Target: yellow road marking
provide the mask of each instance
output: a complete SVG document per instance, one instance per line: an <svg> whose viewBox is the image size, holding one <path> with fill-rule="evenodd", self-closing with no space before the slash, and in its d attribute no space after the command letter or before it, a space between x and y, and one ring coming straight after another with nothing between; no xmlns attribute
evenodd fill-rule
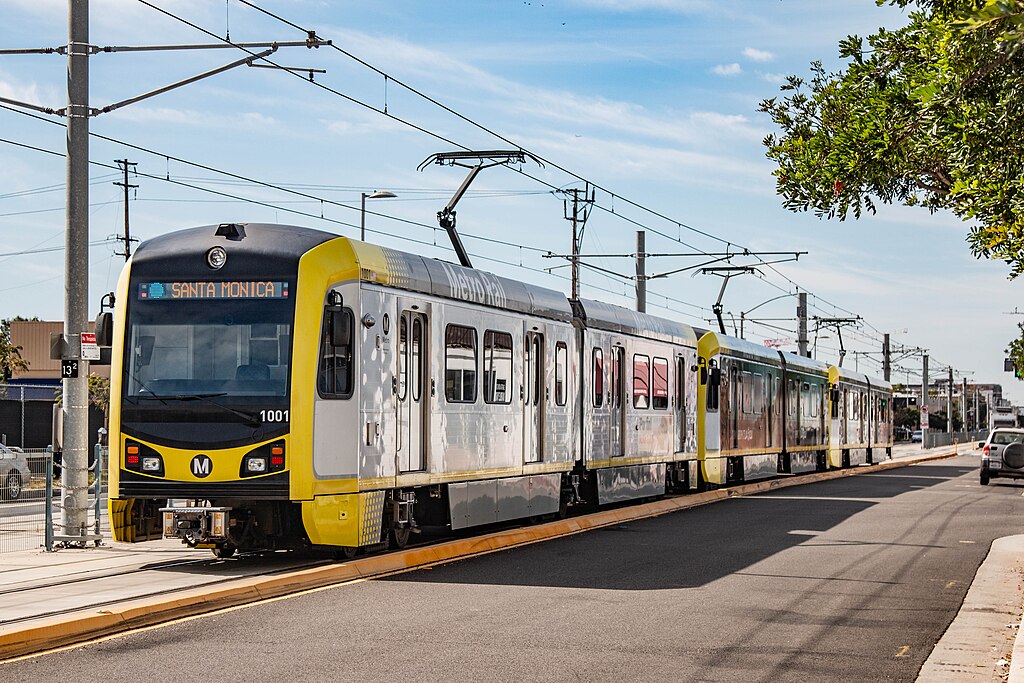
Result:
<svg viewBox="0 0 1024 683"><path fill-rule="evenodd" d="M946 589L950 589L957 585L959 582L956 580L952 580L948 582L947 582L945 586Z"/></svg>
<svg viewBox="0 0 1024 683"><path fill-rule="evenodd" d="M907 655L911 646L905 645L900 648L898 653L894 656L897 658L903 657Z"/></svg>

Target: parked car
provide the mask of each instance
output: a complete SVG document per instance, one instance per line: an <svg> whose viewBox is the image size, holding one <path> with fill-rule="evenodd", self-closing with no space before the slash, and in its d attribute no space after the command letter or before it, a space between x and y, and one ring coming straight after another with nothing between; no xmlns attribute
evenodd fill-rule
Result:
<svg viewBox="0 0 1024 683"><path fill-rule="evenodd" d="M15 500L19 498L25 485L29 483L31 475L25 454L21 452L0 444L0 500Z"/></svg>
<svg viewBox="0 0 1024 683"><path fill-rule="evenodd" d="M982 455L980 475L980 485L988 485L990 479L995 477L1024 478L1024 429L1016 428L997 428L992 431L982 448Z"/></svg>
<svg viewBox="0 0 1024 683"><path fill-rule="evenodd" d="M923 430L914 430L911 434L911 439L910 439L912 443L918 443L922 442L923 438Z"/></svg>

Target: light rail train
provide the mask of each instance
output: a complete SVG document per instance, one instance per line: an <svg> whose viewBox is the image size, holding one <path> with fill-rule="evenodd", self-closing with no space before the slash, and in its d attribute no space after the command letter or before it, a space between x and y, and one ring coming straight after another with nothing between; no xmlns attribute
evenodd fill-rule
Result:
<svg viewBox="0 0 1024 683"><path fill-rule="evenodd" d="M345 555L386 544L402 547L420 529L462 529L505 521L559 515L581 505L602 505L789 474L876 462L892 456L891 385L848 370L665 319L511 280L488 273L305 228L266 224L222 224L172 233L140 244L120 277L112 341L110 512L115 538L127 542L171 536L226 556L237 549L332 548Z"/></svg>

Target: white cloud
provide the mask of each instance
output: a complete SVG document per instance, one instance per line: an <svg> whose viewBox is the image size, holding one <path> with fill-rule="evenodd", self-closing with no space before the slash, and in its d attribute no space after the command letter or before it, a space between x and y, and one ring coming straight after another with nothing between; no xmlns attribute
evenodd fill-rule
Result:
<svg viewBox="0 0 1024 683"><path fill-rule="evenodd" d="M729 64L720 64L712 67L711 72L717 75L725 77L729 77L738 75L742 73L742 67L737 63L731 63Z"/></svg>
<svg viewBox="0 0 1024 683"><path fill-rule="evenodd" d="M750 60L757 62L769 62L774 60L775 56L774 54L768 51L760 50L752 47L748 47L743 50L743 55Z"/></svg>
<svg viewBox="0 0 1024 683"><path fill-rule="evenodd" d="M787 74L783 73L762 73L761 76L762 79L772 84L781 85L785 83L787 78Z"/></svg>

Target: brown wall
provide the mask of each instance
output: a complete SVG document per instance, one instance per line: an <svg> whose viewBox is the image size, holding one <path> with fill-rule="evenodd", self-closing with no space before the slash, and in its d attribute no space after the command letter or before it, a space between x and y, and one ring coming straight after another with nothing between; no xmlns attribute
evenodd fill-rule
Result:
<svg viewBox="0 0 1024 683"><path fill-rule="evenodd" d="M11 341L13 345L21 347L21 357L30 364L27 370L16 371L11 378L26 381L37 379L60 379L60 360L51 360L50 355L50 335L63 333L63 321L11 321ZM91 365L90 373L109 378L109 366ZM89 322L89 329L93 330L93 323Z"/></svg>

